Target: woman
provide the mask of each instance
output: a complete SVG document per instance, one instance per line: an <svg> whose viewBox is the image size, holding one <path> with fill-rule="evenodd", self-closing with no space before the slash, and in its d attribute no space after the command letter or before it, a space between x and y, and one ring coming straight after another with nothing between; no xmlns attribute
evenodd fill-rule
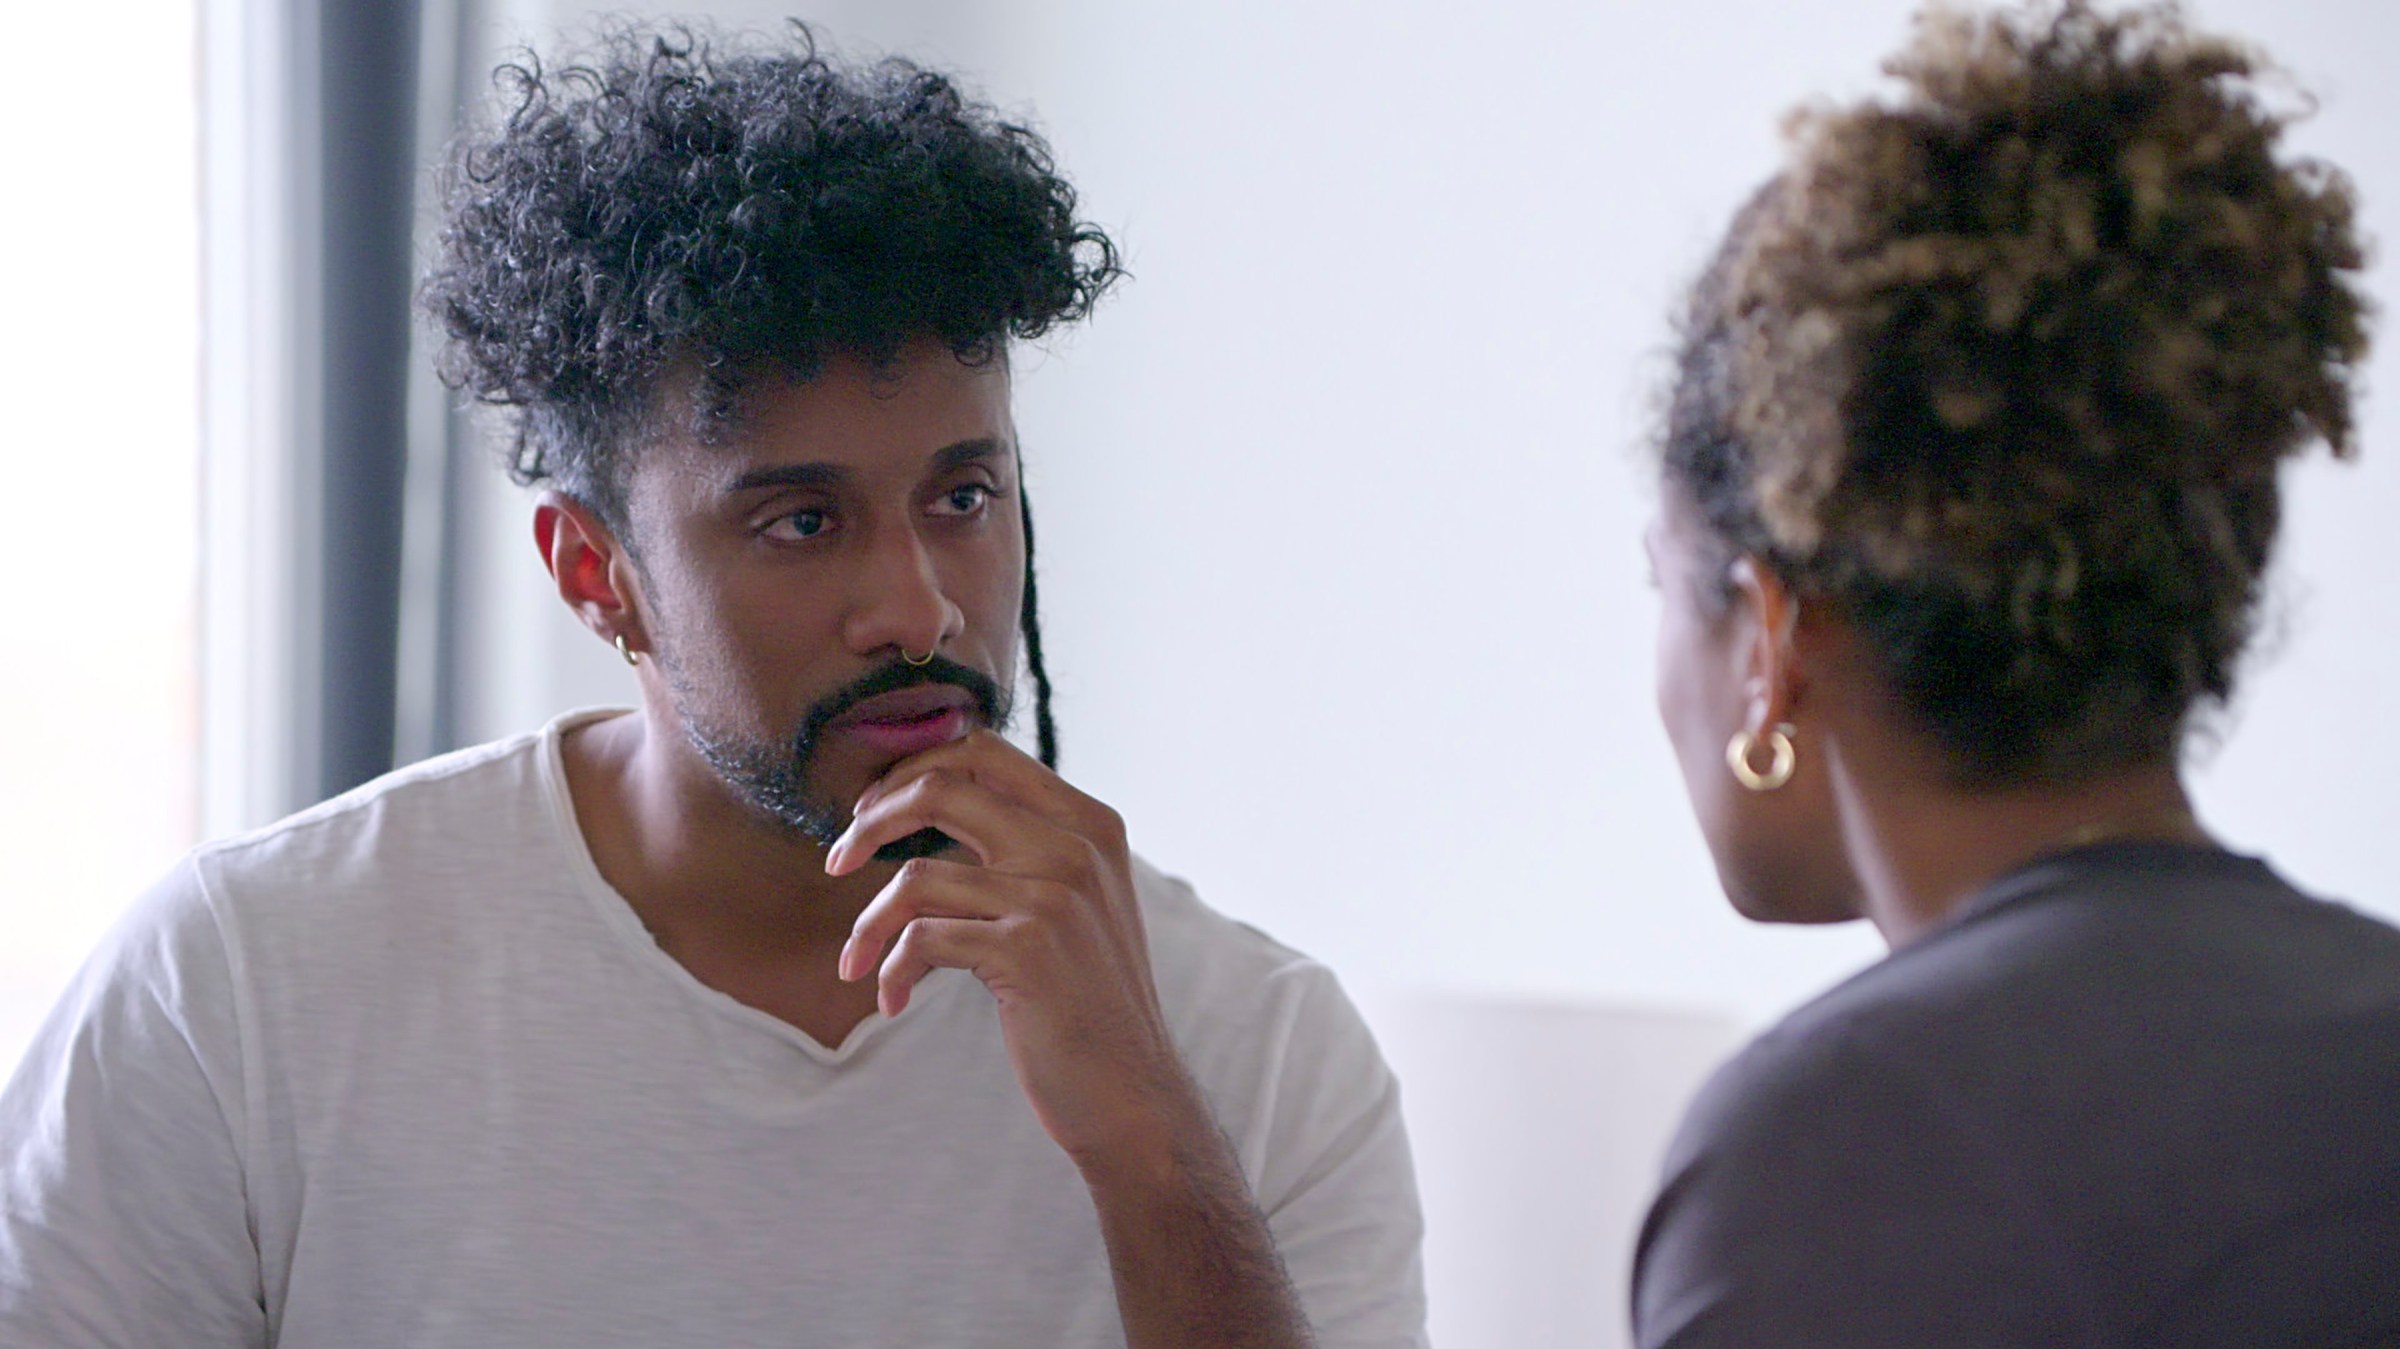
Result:
<svg viewBox="0 0 2400 1349"><path fill-rule="evenodd" d="M1769 921L1871 920L1893 954L1768 1032L1716 1078L1689 1114L1641 1240L1634 1319L1644 1346L2400 1344L2400 931L2294 891L2263 863L2221 850L2194 817L2177 761L2190 722L2228 697L2276 527L2278 464L2316 441L2349 452L2351 380L2366 347L2349 189L2333 170L2277 156L2280 120L2256 95L2251 56L2186 29L2171 7L2104 15L2072 4L1977 18L1935 12L1894 67L1903 96L1799 118L1787 167L1747 208L1691 300L1663 447L1663 506L1649 543L1663 598L1659 705L1727 894L1743 914Z"/></svg>

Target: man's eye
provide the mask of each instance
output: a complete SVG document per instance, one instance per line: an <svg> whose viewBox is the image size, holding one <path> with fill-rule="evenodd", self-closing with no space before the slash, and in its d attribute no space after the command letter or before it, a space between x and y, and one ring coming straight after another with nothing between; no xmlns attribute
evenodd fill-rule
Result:
<svg viewBox="0 0 2400 1349"><path fill-rule="evenodd" d="M993 495L992 489L982 484L963 484L949 490L942 499L948 513L963 515L975 513L984 507Z"/></svg>
<svg viewBox="0 0 2400 1349"><path fill-rule="evenodd" d="M772 537L789 540L812 538L823 532L829 524L826 512L817 510L802 510L788 513L769 523L766 532Z"/></svg>

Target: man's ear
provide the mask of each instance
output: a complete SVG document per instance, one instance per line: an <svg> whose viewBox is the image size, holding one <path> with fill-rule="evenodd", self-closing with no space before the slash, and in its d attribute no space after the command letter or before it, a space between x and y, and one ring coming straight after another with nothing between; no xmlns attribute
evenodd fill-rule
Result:
<svg viewBox="0 0 2400 1349"><path fill-rule="evenodd" d="M535 541L562 600L592 632L611 644L622 638L629 653L648 650L650 646L641 618L637 576L631 557L609 527L583 503L557 490L544 490L537 499L533 519Z"/></svg>
<svg viewBox="0 0 2400 1349"><path fill-rule="evenodd" d="M1744 726L1755 736L1793 720L1806 685L1798 650L1801 609L1799 599L1781 578L1753 557L1744 556L1733 563L1728 575L1736 588L1733 603L1744 630L1737 657L1742 663L1741 677L1747 703Z"/></svg>

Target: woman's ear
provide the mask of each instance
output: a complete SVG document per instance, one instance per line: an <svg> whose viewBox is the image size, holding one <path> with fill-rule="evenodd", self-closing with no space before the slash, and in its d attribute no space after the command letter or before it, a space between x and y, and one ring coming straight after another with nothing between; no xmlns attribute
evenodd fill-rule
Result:
<svg viewBox="0 0 2400 1349"><path fill-rule="evenodd" d="M1735 559L1727 574L1734 587L1732 620L1741 628L1735 656L1741 663L1740 678L1746 697L1744 728L1755 736L1793 721L1806 686L1798 649L1801 611L1800 601L1783 579L1752 556Z"/></svg>

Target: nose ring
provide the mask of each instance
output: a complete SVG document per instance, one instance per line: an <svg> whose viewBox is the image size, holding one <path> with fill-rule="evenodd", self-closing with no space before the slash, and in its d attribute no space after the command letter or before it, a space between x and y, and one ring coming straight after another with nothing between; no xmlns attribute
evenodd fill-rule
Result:
<svg viewBox="0 0 2400 1349"><path fill-rule="evenodd" d="M935 652L931 649L922 657L911 656L902 646L901 653L904 662L908 665L914 667L922 667L930 664L934 657Z"/></svg>

